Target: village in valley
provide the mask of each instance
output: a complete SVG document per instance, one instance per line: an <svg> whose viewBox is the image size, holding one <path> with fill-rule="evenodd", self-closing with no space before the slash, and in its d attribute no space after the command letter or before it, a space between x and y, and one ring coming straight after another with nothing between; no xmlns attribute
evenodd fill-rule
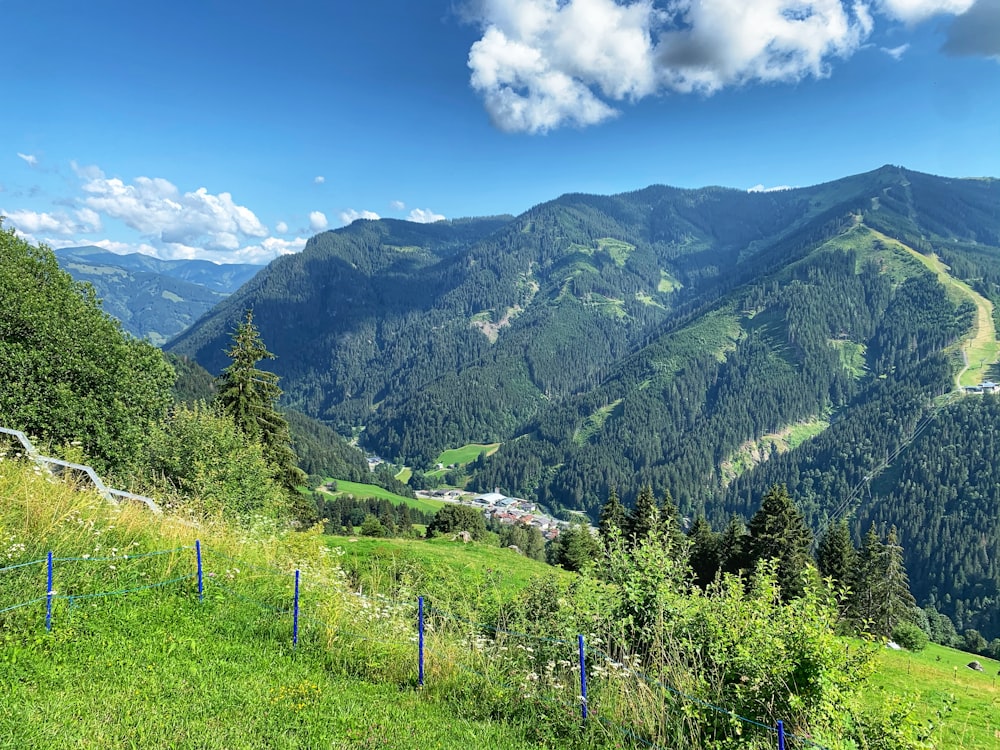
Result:
<svg viewBox="0 0 1000 750"><path fill-rule="evenodd" d="M560 535L560 529L569 526L568 522L556 519L539 510L536 504L524 499L507 496L497 489L492 492L475 495L455 489L438 489L415 492L418 497L462 504L480 509L483 513L487 521L493 520L505 524L521 524L537 527L548 542Z"/></svg>

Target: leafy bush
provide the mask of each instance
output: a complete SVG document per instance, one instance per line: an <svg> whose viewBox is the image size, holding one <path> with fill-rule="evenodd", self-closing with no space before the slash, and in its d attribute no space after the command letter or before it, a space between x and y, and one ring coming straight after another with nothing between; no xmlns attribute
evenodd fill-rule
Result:
<svg viewBox="0 0 1000 750"><path fill-rule="evenodd" d="M480 541L486 538L487 532L483 515L478 509L467 506L455 504L450 504L440 509L435 515L433 520L427 527L427 538L440 534L453 533L463 531L469 532L474 540Z"/></svg>
<svg viewBox="0 0 1000 750"><path fill-rule="evenodd" d="M172 489L184 496L184 502L201 515L218 515L245 522L256 514L272 517L286 516L289 511L289 496L276 482L276 469L266 461L260 444L247 438L236 426L231 418L217 413L203 404L197 403L193 406L177 406L168 418L151 429L146 460L147 467L162 489Z"/></svg>
<svg viewBox="0 0 1000 750"><path fill-rule="evenodd" d="M149 423L161 417L171 399L170 394L173 372L158 350L123 333L120 325L103 311L91 287L78 284L60 268L50 248L32 246L0 225L0 322L0 410L2 426L20 429L57 447L78 440L89 461L101 472L128 473L139 455Z"/></svg>
<svg viewBox="0 0 1000 750"><path fill-rule="evenodd" d="M929 641L928 635L916 624L908 622L902 622L895 627L892 633L892 640L905 649L912 652L918 652L924 649L927 645Z"/></svg>

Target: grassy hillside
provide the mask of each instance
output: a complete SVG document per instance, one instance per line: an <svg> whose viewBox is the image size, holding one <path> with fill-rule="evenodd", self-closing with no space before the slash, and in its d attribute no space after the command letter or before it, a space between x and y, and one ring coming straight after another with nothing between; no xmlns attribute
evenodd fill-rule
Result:
<svg viewBox="0 0 1000 750"><path fill-rule="evenodd" d="M917 653L884 649L880 656L878 671L872 681L886 695L914 701L920 714L926 721L940 724L940 746L944 748L964 748L968 750L991 750L1000 744L1000 688L996 685L1000 662L931 644L924 651ZM982 672L974 671L967 666L974 658L984 667ZM873 700L879 700L877 693L872 696Z"/></svg>
<svg viewBox="0 0 1000 750"><path fill-rule="evenodd" d="M480 454L484 452L489 455L495 452L499 446L499 442L489 444L469 444L456 449L451 449L443 451L438 457L436 462L447 466L452 464L459 465L464 465L476 460Z"/></svg>
<svg viewBox="0 0 1000 750"><path fill-rule="evenodd" d="M337 479L337 492L331 492L322 489L318 490L325 494L335 496L345 494L350 494L359 499L368 498L385 499L396 505L407 505L420 511L433 514L446 504L442 501L419 498L410 498L394 493L379 486Z"/></svg>
<svg viewBox="0 0 1000 750"><path fill-rule="evenodd" d="M0 526L4 564L0 574L0 684L0 745L5 747L268 748L377 748L708 747L710 735L650 741L640 716L666 697L624 673L602 676L616 662L602 661L600 640L588 634L593 718L582 725L573 700L576 641L518 635L511 619L509 631L469 629L475 618L521 600L547 633L559 634L556 610L536 609L553 592L582 604L567 573L544 584L545 567L503 551L447 541L345 540L262 527L238 532L223 525L194 526L179 519L152 516L136 506L112 507L93 495L52 482L27 467L0 461ZM941 723L940 743L922 746L981 749L994 746L997 664L984 660L985 674L964 671L965 654L932 647L918 656L885 652L866 699L873 707L917 697L916 721ZM418 690L413 597L425 590L428 621L426 687ZM56 556L52 632L44 629L44 564L14 567L43 557L51 549ZM297 645L292 646L292 570L301 570L302 592ZM194 540L201 539L206 595L198 601ZM686 710L691 721L705 709L691 702ZM822 747L845 747L827 736L818 738ZM739 747L771 747L748 737ZM12 610L11 606L41 595L41 601ZM617 679L628 692L614 692Z"/></svg>
<svg viewBox="0 0 1000 750"><path fill-rule="evenodd" d="M412 612L371 612L367 599L352 596L326 541L317 535L276 533L273 527L238 533L223 526L194 526L179 519L153 516L135 506L112 507L95 495L52 483L29 467L0 460L0 530L4 552L0 572L0 747L271 748L469 748L537 748L536 730L526 724L471 712L460 696L438 696L434 690L418 691ZM56 558L51 633L45 631L45 564L19 566L22 561L43 560L50 549ZM302 570L302 600L298 645L292 646L292 570ZM205 600L198 599L194 539L200 539L205 571ZM428 674L442 675L428 658ZM381 563L373 553L371 571Z"/></svg>
<svg viewBox="0 0 1000 750"><path fill-rule="evenodd" d="M446 537L429 540L328 536L325 543L338 552L341 564L357 587L367 591L397 591L402 587L412 596L423 595L436 602L438 606L467 612L488 610L494 611L500 602L509 601L539 577L554 576L569 580L570 574L524 556L512 550L474 542L463 544Z"/></svg>

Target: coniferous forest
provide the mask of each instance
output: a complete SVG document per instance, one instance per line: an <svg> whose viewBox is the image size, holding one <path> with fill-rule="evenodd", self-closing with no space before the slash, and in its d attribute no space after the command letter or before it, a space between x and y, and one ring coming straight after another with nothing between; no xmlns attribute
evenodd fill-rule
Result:
<svg viewBox="0 0 1000 750"><path fill-rule="evenodd" d="M393 221L363 221L314 237L302 254L280 258L168 347L218 373L226 336L244 310L253 308L265 339L273 343L287 403L397 464L429 471L441 450L469 443L502 442L499 451L468 466L468 490L502 490L540 502L554 512L582 510L595 522L612 488L630 505L646 483L672 492L687 530L699 516L719 531L736 515L749 522L769 487L783 484L816 534L846 518L857 546L874 521L882 537L895 524L918 601L954 619L956 627L1000 635L993 608L998 592L993 563L998 533L977 514L997 515L986 469L957 475L978 461L986 443L967 430L945 442L927 437L946 425L993 412L991 395L959 400L956 376L976 364L981 378L1000 377L986 362L965 362L964 343L983 324L979 306L1000 302L1000 190L994 180L946 180L891 166L811 188L762 193L722 189L682 190L659 186L615 196L566 195L515 217L493 217L424 225ZM960 458L941 474L925 466L948 447Z"/></svg>

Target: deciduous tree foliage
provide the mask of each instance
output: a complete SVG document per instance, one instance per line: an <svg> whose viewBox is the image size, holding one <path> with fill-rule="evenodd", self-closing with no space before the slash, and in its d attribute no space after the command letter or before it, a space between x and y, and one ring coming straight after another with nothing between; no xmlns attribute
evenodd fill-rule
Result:
<svg viewBox="0 0 1000 750"><path fill-rule="evenodd" d="M476 508L458 504L449 504L440 509L435 515L432 521L428 526L426 534L429 539L438 534L444 534L465 531L469 532L476 541L486 538L487 531L482 513Z"/></svg>
<svg viewBox="0 0 1000 750"><path fill-rule="evenodd" d="M264 455L262 446L239 429L230 416L222 414L200 402L190 405L176 405L166 419L152 427L146 461L147 472L157 479L161 491L173 489L183 495L197 512L211 516L217 515L241 522L250 521L255 514L280 519L287 518L291 511L289 494L276 480L274 468Z"/></svg>
<svg viewBox="0 0 1000 750"><path fill-rule="evenodd" d="M25 431L56 452L62 444L79 440L86 458L101 471L124 475L139 457L150 425L163 416L169 403L173 372L158 350L123 333L119 324L104 313L91 288L77 284L59 268L51 249L31 245L0 225L0 425Z"/></svg>

